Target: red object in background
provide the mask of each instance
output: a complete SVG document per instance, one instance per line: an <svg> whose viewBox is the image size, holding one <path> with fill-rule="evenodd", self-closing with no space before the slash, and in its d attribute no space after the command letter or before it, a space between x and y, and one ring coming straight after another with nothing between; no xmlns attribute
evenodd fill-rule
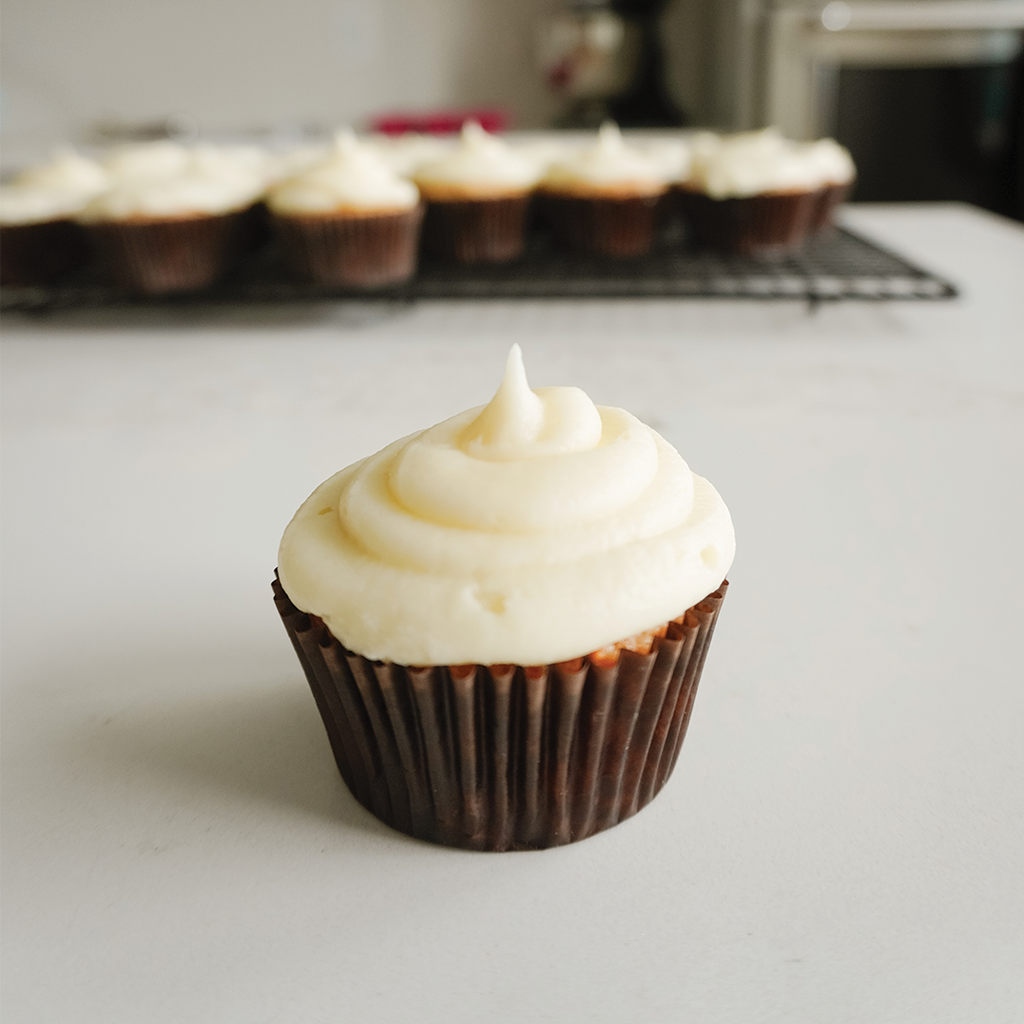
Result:
<svg viewBox="0 0 1024 1024"><path fill-rule="evenodd" d="M510 120L506 111L496 108L481 108L461 110L444 110L421 113L397 113L381 115L372 119L371 124L374 131L387 135L399 135L409 132L438 135L449 134L460 131L465 121L474 120L488 132L501 132L506 129Z"/></svg>

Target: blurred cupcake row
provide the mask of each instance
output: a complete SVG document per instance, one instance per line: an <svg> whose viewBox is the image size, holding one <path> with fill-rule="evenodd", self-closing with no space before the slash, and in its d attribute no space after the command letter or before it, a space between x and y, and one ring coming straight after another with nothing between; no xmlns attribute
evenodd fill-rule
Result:
<svg viewBox="0 0 1024 1024"><path fill-rule="evenodd" d="M648 253L662 228L681 217L691 245L731 253L771 256L796 251L808 236L827 227L856 173L848 152L832 140L795 144L771 129L735 135L698 134L626 140L612 123L590 137L555 136L506 141L469 122L456 140L419 136L361 139L344 130L329 147L308 147L277 153L250 146L181 145L167 141L120 147L95 160L69 150L24 171L0 190L0 278L4 284L47 284L97 258L113 283L149 295L207 288L229 271L243 251L261 245L272 232L297 278L334 287L371 288L401 283L414 275L420 254L459 264L503 264L521 257L532 229L546 229L561 249L585 256L624 258Z"/></svg>

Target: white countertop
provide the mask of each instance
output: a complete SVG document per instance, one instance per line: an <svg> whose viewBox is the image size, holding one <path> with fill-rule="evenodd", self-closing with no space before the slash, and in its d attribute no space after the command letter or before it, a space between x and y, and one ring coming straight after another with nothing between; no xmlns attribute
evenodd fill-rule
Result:
<svg viewBox="0 0 1024 1024"><path fill-rule="evenodd" d="M14 1024L316 1024L320 1022L604 1022L990 1024L1024 1020L1024 596L1024 229L963 206L853 208L849 222L958 283L964 295L954 302L843 303L811 314L798 302L659 301L425 303L407 310L368 306L78 314L5 321L3 358L4 688L4 1020ZM624 406L661 431L722 493L733 511L740 551L680 762L664 792L636 818L580 844L540 853L486 855L433 847L388 830L355 803L338 776L316 710L269 596L277 542L289 515L323 477L391 440L491 397L511 341L522 343L532 385L579 384L599 403Z"/></svg>

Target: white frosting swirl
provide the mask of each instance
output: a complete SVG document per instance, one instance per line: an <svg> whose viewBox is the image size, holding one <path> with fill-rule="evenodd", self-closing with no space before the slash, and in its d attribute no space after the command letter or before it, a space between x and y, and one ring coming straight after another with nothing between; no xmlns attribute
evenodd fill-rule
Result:
<svg viewBox="0 0 1024 1024"><path fill-rule="evenodd" d="M812 142L803 144L799 149L817 170L823 185L844 185L852 182L856 174L854 161L849 151L835 140L831 138L825 138Z"/></svg>
<svg viewBox="0 0 1024 1024"><path fill-rule="evenodd" d="M98 162L79 155L72 147L57 150L49 161L28 167L14 178L14 185L68 193L80 197L85 201L102 192L108 186L108 175Z"/></svg>
<svg viewBox="0 0 1024 1024"><path fill-rule="evenodd" d="M489 405L468 411L393 444L330 478L302 505L285 532L278 555L281 584L298 608L321 617L343 645L367 657L415 665L475 663L540 664L577 657L662 624L711 593L723 580L734 558L734 530L725 504L708 482L692 474L678 453L656 433L623 410L596 406L577 388L529 389L518 346L512 347L502 385Z"/></svg>
<svg viewBox="0 0 1024 1024"><path fill-rule="evenodd" d="M0 187L0 225L25 225L60 220L73 219L80 213L86 201L79 193L17 184Z"/></svg>
<svg viewBox="0 0 1024 1024"><path fill-rule="evenodd" d="M815 191L830 181L831 169L835 161L835 153L829 148L827 153L817 148L817 144L799 144L786 140L774 127L762 130L703 140L701 145L695 149L689 184L715 199L740 198L763 194Z"/></svg>
<svg viewBox="0 0 1024 1024"><path fill-rule="evenodd" d="M260 195L260 185L249 176L219 173L204 173L194 170L188 173L169 177L144 177L124 179L88 204L78 218L84 223L126 220L136 218L169 218L218 215L239 211L251 205Z"/></svg>
<svg viewBox="0 0 1024 1024"><path fill-rule="evenodd" d="M690 144L682 138L665 137L639 140L633 143L637 151L647 156L659 165L668 181L672 183L680 182L688 177L692 161L692 152Z"/></svg>
<svg viewBox="0 0 1024 1024"><path fill-rule="evenodd" d="M606 122L600 129L595 143L563 158L549 167L542 183L543 188L551 192L580 194L621 194L658 195L666 190L669 178L658 158L627 144L615 123Z"/></svg>
<svg viewBox="0 0 1024 1024"><path fill-rule="evenodd" d="M489 134L475 121L467 121L463 126L459 145L451 152L421 165L413 174L413 179L428 199L435 190L442 192L455 191L478 195L520 193L530 190L541 177L541 163L515 152L501 139Z"/></svg>
<svg viewBox="0 0 1024 1024"><path fill-rule="evenodd" d="M419 194L415 185L397 175L377 154L372 148L358 141L352 132L338 132L333 150L327 158L304 172L272 188L268 194L267 203L273 212L280 215L313 215L349 211L361 212L402 211L415 207L419 201Z"/></svg>
<svg viewBox="0 0 1024 1024"><path fill-rule="evenodd" d="M128 179L157 177L161 179L184 172L189 164L189 150L184 146L170 140L159 140L151 142L126 144L115 148L108 153L103 162L104 169L116 183Z"/></svg>

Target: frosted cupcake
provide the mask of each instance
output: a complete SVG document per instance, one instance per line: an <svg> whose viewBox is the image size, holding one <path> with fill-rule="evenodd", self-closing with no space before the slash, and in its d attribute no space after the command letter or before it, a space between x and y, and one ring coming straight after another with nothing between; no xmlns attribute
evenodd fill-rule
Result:
<svg viewBox="0 0 1024 1024"><path fill-rule="evenodd" d="M722 498L662 438L621 409L595 407L578 388L529 389L517 345L510 354L504 381L492 401L400 441L338 473L315 490L286 529L279 554L278 606L317 700L342 776L360 802L385 822L414 836L449 845L492 850L549 847L585 838L636 813L664 786L678 755L734 553L733 527Z"/></svg>
<svg viewBox="0 0 1024 1024"><path fill-rule="evenodd" d="M259 197L262 186L258 178L242 172L193 164L169 159L166 166L127 169L123 168L112 176L111 188L88 204L79 216L107 273L115 283L136 292L153 295L197 290L210 286L227 271L243 240L246 214Z"/></svg>
<svg viewBox="0 0 1024 1024"><path fill-rule="evenodd" d="M378 287L406 281L415 271L422 210L417 187L391 170L370 147L358 141L352 133L339 133L332 153L324 161L269 190L267 200L276 233L291 264L299 276L318 284L345 287Z"/></svg>
<svg viewBox="0 0 1024 1024"><path fill-rule="evenodd" d="M627 144L613 123L601 126L596 143L550 166L540 185L543 209L557 242L563 247L580 254L624 257L642 255L650 249L654 240L659 199L667 192L669 184L665 169L658 158Z"/></svg>
<svg viewBox="0 0 1024 1024"><path fill-rule="evenodd" d="M695 151L689 178L678 188L683 214L695 245L728 253L771 256L795 252L803 243L809 231L822 185L822 176L813 159L782 137L774 128L705 140Z"/></svg>
<svg viewBox="0 0 1024 1024"><path fill-rule="evenodd" d="M514 259L523 252L530 196L540 176L539 163L514 152L508 145L471 121L464 125L458 146L449 154L421 165L412 175L427 205L423 240L425 250L434 255L461 263L501 263Z"/></svg>

